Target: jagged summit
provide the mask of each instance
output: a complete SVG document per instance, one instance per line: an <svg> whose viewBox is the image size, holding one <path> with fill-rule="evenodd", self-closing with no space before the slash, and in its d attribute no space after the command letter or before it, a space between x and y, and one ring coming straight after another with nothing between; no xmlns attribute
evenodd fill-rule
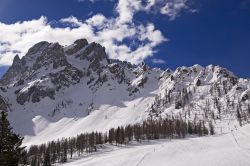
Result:
<svg viewBox="0 0 250 166"><path fill-rule="evenodd" d="M46 41L39 42L29 49L26 55L21 59L16 55L13 61L12 65L9 69L4 75L0 81L2 85L13 83L22 77L28 77L27 75L35 72L39 69L45 67L49 68L50 65L52 65L53 69L64 66L70 66L75 67L79 69L85 69L90 68L97 72L100 66L105 65L111 64L115 64L119 63L119 65L126 64L127 66L137 68L127 62L121 62L118 60L109 59L105 51L105 48L99 44L94 42L90 43L85 39L78 39L71 45L63 47L58 43L50 43ZM186 72L201 72L205 70L208 72L214 72L220 74L224 74L224 76L229 76L236 77L233 73L229 71L218 66L208 65L210 66L204 67L197 64L191 67L180 67L176 69L173 73ZM149 66L142 62L139 66L145 71L149 69ZM172 72L170 69L167 70Z"/></svg>
<svg viewBox="0 0 250 166"><path fill-rule="evenodd" d="M13 62L12 66L16 66L17 68L22 65L22 63L20 57L17 55L16 55L13 60Z"/></svg>
<svg viewBox="0 0 250 166"><path fill-rule="evenodd" d="M14 58L13 62L11 66L7 71L2 77L0 83L1 81L1 84L5 85L9 84L14 81L15 81L15 77L19 75L23 72L24 68L24 64L23 63L18 55L17 54Z"/></svg>
<svg viewBox="0 0 250 166"><path fill-rule="evenodd" d="M79 58L78 63L84 60L89 62L89 66L91 68L96 71L101 64L98 63L106 64L110 63L105 52L105 48L100 45L101 44L93 43L88 44L86 38L77 40L71 45L67 47L63 47L58 43L51 43L44 41L40 42L36 44L28 50L27 54L21 59L17 56L15 57L12 65L9 69L4 75L0 81L1 85L6 85L17 82L21 79L25 78L29 78L36 73L42 73L37 70L49 70L52 66L52 70L61 67L75 68L73 67L75 66L70 64L72 58L67 59L67 56L71 56L74 57L73 60L77 61ZM87 68L88 66L82 65L81 68Z"/></svg>
<svg viewBox="0 0 250 166"><path fill-rule="evenodd" d="M194 121L205 120L207 124L212 122L221 132L228 131L231 127L239 125L239 115L242 124L247 122L248 116L248 111L250 117L250 80L239 78L226 69L219 66L211 65L204 67L197 64L189 67L180 67L175 70L167 69L165 71L155 68L151 68L144 63L137 66L117 60L109 59L105 51L105 48L96 43L90 43L85 39L80 39L68 46L62 46L58 43L41 42L30 48L25 56L20 59L18 56L15 57L12 65L1 79L0 100L1 109L10 111L9 116L15 130L25 136L25 140L27 144L32 142L33 144L58 138L64 136L71 136L85 131L100 130L107 130L112 127L139 122L148 118L158 118L166 116L180 116L187 121ZM224 124L230 124L229 127ZM65 130L70 131L65 133Z"/></svg>
<svg viewBox="0 0 250 166"><path fill-rule="evenodd" d="M74 44L67 47L66 48L65 50L66 54L71 55L76 53L86 46L88 45L88 41L85 39L79 39L75 41Z"/></svg>

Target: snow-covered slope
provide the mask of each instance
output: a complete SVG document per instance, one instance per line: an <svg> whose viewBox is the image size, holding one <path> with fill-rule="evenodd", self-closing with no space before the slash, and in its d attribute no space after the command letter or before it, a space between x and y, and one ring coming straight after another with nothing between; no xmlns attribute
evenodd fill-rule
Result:
<svg viewBox="0 0 250 166"><path fill-rule="evenodd" d="M126 166L150 166L154 165L161 166L184 166L188 165L197 166L246 166L250 165L250 141L250 125L247 125L239 130L226 134L221 135L195 138L189 138L182 140L176 140L172 141L166 140L153 141L149 143L145 143L137 145L129 145L125 147L116 147L108 146L101 151L81 158L76 158L72 160L65 164L60 165L67 166L119 166L121 165Z"/></svg>
<svg viewBox="0 0 250 166"><path fill-rule="evenodd" d="M205 67L197 65L189 67L180 67L173 71L169 69L164 71L156 68L151 69L145 63L135 66L125 62L109 59L105 52L105 48L96 43L89 43L84 39L79 39L69 46L62 46L57 43L40 42L29 49L28 53L21 59L16 55L12 65L0 81L1 85L0 90L0 109L9 111L9 118L15 131L25 136L24 142L26 145L35 144L39 144L51 140L63 137L74 136L82 132L95 130L104 131L116 126L140 122L148 117L157 118L164 116L180 116L187 121L195 121L204 120L215 125L217 133L222 133L227 132L238 126L247 123L250 116L250 108L249 104L250 80L239 78L229 71L221 67L212 65Z"/></svg>

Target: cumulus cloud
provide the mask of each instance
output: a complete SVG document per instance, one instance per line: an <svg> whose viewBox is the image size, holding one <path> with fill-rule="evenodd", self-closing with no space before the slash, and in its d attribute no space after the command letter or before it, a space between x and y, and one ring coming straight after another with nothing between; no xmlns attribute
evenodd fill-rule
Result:
<svg viewBox="0 0 250 166"><path fill-rule="evenodd" d="M86 19L86 23L88 23L90 25L98 27L101 26L106 25L104 24L107 20L105 16L101 14L97 14L95 15L87 20Z"/></svg>
<svg viewBox="0 0 250 166"><path fill-rule="evenodd" d="M153 23L144 24L140 23L135 23L133 19L136 12L143 11L147 11L155 7L159 2L164 11L161 12L175 18L184 7L185 0L178 0L176 5L173 4L166 7L166 3L169 2L173 3L175 1L172 0L162 4L162 1L154 0L147 0L146 3L142 3L141 0L119 0L115 6L115 11L117 12L117 16L107 18L103 14L99 13L92 16L86 20L80 20L73 16L67 18L63 18L58 21L57 24L63 24L69 26L51 26L46 17L42 16L38 19L13 23L15 24L5 24L0 22L0 66L11 64L14 57L17 52L22 58L31 46L41 41L58 42L63 45L68 45L80 38L85 38L90 42L97 42L106 47L106 51L110 58L125 60L135 64L141 63L146 58L153 56L155 47L163 42L168 40L163 35L160 30L157 29Z"/></svg>
<svg viewBox="0 0 250 166"><path fill-rule="evenodd" d="M121 23L124 23L131 22L135 13L140 10L141 10L141 0L119 0L118 5L117 3L116 11L118 12L119 16L118 20L120 24Z"/></svg>

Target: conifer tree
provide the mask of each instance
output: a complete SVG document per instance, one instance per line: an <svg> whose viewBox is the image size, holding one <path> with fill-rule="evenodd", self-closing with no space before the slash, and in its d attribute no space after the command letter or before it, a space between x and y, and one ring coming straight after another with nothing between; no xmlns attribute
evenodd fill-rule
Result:
<svg viewBox="0 0 250 166"><path fill-rule="evenodd" d="M33 155L35 156L31 159L31 166L37 166L37 155Z"/></svg>
<svg viewBox="0 0 250 166"><path fill-rule="evenodd" d="M242 118L241 120L242 117L240 112L240 108L238 106L237 109L237 118L239 122L240 126L242 126Z"/></svg>
<svg viewBox="0 0 250 166"><path fill-rule="evenodd" d="M211 121L209 123L210 134L213 135L215 134L214 127Z"/></svg>
<svg viewBox="0 0 250 166"><path fill-rule="evenodd" d="M22 157L22 152L24 149L24 147L21 147L22 142L23 138L17 134L16 134L12 131L12 127L11 127L7 118L7 113L3 111L2 110L0 117L0 165L7 166L17 166L18 164L18 163Z"/></svg>
<svg viewBox="0 0 250 166"><path fill-rule="evenodd" d="M67 139L65 139L62 143L62 147L61 151L62 149L61 155L62 153L61 162L63 163L67 162L67 155L68 151L67 146Z"/></svg>
<svg viewBox="0 0 250 166"><path fill-rule="evenodd" d="M44 166L51 166L51 162L50 153L50 148L48 147L45 152L44 160L43 165Z"/></svg>

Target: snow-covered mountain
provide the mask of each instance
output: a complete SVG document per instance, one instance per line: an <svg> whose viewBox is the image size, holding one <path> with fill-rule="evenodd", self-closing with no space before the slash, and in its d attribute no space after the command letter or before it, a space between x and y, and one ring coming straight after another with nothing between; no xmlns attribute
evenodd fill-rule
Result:
<svg viewBox="0 0 250 166"><path fill-rule="evenodd" d="M27 54L21 59L17 56L15 57L12 65L4 75L0 81L1 85L0 90L0 109L9 111L9 118L15 131L25 136L24 144L28 145L41 143L58 138L73 136L79 133L95 130L104 131L116 126L140 122L145 119L150 118L158 118L166 116L181 116L184 120L197 121L201 119L214 124L217 132L226 132L240 125L247 123L250 116L250 80L236 77L233 73L222 67L210 65L206 67L196 65L189 67L180 67L173 71L169 69L164 71L158 68L151 68L143 63L137 66L117 60L109 59L105 52L105 48L96 43L89 43L84 39L79 39L69 46L62 46L58 43L54 43L42 42L38 43L28 50Z"/></svg>

